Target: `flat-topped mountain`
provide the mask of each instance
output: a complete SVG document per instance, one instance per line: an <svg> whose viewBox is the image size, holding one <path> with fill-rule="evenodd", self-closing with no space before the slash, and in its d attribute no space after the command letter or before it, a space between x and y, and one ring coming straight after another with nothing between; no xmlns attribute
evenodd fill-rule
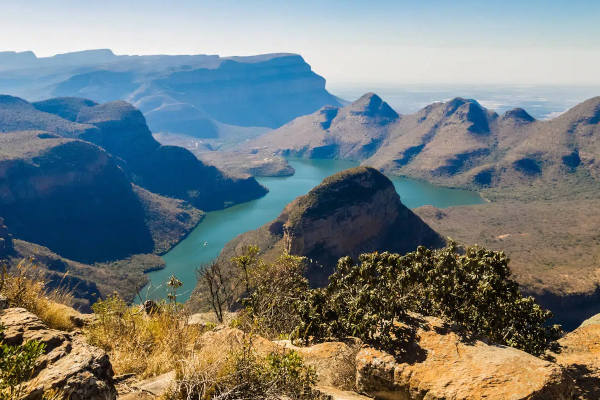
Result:
<svg viewBox="0 0 600 400"><path fill-rule="evenodd" d="M513 109L500 116L470 99L456 98L444 103L434 103L413 114L399 116L375 95L367 94L352 104L341 108L326 108L307 116L301 117L274 131L269 132L250 142L250 146L275 153L315 158L342 158L355 159L389 173L420 178L442 184L476 189L527 186L535 182L579 181L584 178L599 182L600 120L600 97L591 99L548 121L537 121L522 109ZM371 111L357 113L357 109Z"/></svg>
<svg viewBox="0 0 600 400"><path fill-rule="evenodd" d="M299 197L286 206L278 218L258 229L241 235L227 244L220 255L221 259L227 260L241 251L242 247L248 245L258 245L263 251L266 258L280 254L282 250L294 255L305 256L312 260L308 275L311 285L318 286L326 284L328 276L332 273L338 259L343 256L358 256L359 253L377 251L406 252L413 250L420 245L435 247L441 246L445 241L409 209L403 205L390 180L375 169L367 167L358 167L338 173L327 178L307 194Z"/></svg>
<svg viewBox="0 0 600 400"><path fill-rule="evenodd" d="M283 53L244 57L220 57L215 55L137 56L115 55L109 50L91 50L39 58L32 53L0 53L0 91L29 98L40 99L53 96L84 97L100 103L122 100L130 102L143 112L152 131L184 134L202 138L216 138L233 126L276 128L299 116L311 113L327 105L338 106L341 102L325 90L325 79L313 72L300 55Z"/></svg>

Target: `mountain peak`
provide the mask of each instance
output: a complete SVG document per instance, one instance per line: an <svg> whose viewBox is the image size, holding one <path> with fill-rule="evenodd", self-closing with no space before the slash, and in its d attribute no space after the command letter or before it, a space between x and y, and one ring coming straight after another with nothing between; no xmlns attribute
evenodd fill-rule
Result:
<svg viewBox="0 0 600 400"><path fill-rule="evenodd" d="M389 120L396 120L399 116L392 108L375 93L369 92L360 97L360 98L348 106L351 114L356 115L361 115L373 118L381 118Z"/></svg>
<svg viewBox="0 0 600 400"><path fill-rule="evenodd" d="M502 120L514 120L520 122L526 123L535 121L535 118L530 115L527 111L522 108L515 108L505 112L502 117Z"/></svg>

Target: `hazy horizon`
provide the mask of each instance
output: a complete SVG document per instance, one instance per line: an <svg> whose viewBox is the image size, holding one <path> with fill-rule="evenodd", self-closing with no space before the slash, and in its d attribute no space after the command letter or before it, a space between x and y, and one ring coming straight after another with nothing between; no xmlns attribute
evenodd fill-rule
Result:
<svg viewBox="0 0 600 400"><path fill-rule="evenodd" d="M108 47L118 54L216 54L227 56L287 52L301 54L314 70L333 84L473 84L600 85L600 77L596 72L600 64L600 3L588 0L563 1L558 0L519 2L515 0L482 2L467 0L453 2L433 1L425 4L403 1L308 1L293 4L262 0L249 4L226 0L216 3L185 0L169 6L158 0L120 2L112 0L100 3L82 3L72 0L37 0L24 3L3 4L0 18L3 34L0 38L0 50L30 51L41 57L73 51Z"/></svg>

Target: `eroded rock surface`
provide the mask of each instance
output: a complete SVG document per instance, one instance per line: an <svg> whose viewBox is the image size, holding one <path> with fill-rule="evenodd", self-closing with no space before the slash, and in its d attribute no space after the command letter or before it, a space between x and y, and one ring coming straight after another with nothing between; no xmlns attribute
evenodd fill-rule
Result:
<svg viewBox="0 0 600 400"><path fill-rule="evenodd" d="M116 398L116 391L112 382L113 370L107 354L100 349L86 343L81 335L68 333L48 328L38 317L22 308L11 308L0 311L0 323L5 327L4 336L4 342L10 345L19 345L35 339L45 344L45 354L39 358L32 378L24 384L26 394L23 400L42 400L44 392L52 389L69 396L70 400L108 400Z"/></svg>
<svg viewBox="0 0 600 400"><path fill-rule="evenodd" d="M411 348L406 357L397 359L387 353L368 347L361 349L356 358L357 367L356 384L358 391L384 399L425 399L430 400L457 399L545 399L566 400L572 398L574 389L572 380L560 366L533 356L514 348L490 345L478 340L467 341L461 335L438 319L427 317L416 332L415 348Z"/></svg>
<svg viewBox="0 0 600 400"><path fill-rule="evenodd" d="M581 399L600 399L600 313L582 323L580 327L566 335L559 341L561 348L560 352L554 355L557 363L567 369L570 375L575 379L576 385L576 398Z"/></svg>

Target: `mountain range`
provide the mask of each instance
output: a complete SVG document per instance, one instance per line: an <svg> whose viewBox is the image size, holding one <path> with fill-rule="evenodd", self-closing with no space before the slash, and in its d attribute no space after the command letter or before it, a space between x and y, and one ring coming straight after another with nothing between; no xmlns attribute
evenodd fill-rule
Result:
<svg viewBox="0 0 600 400"><path fill-rule="evenodd" d="M37 57L31 52L0 52L0 92L9 93L36 100L54 96L83 97L101 103L125 99L143 112L152 131L184 134L202 138L216 138L239 127L259 127L276 128L299 116L313 112L325 105L340 105L341 101L325 90L325 79L313 72L300 55L283 53L243 57L220 57L215 55L147 56L116 55L108 49L61 54L51 57Z"/></svg>

